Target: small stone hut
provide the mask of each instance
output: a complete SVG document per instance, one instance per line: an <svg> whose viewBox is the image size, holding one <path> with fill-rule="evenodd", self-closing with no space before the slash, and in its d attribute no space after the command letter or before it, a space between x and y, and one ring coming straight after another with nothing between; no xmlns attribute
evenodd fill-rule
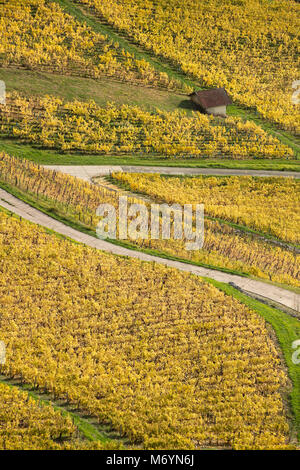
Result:
<svg viewBox="0 0 300 470"><path fill-rule="evenodd" d="M226 117L226 106L233 103L231 99L224 88L212 88L214 89L202 90L197 92L193 92L190 97L193 102L202 112L216 116Z"/></svg>

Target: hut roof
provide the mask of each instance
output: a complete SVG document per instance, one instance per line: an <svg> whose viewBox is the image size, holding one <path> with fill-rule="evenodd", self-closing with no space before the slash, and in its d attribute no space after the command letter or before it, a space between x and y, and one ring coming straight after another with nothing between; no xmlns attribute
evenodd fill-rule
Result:
<svg viewBox="0 0 300 470"><path fill-rule="evenodd" d="M215 89L202 90L195 92L190 95L193 99L193 101L202 107L206 109L212 107L222 106L232 104L232 100L231 99L224 88L213 88Z"/></svg>

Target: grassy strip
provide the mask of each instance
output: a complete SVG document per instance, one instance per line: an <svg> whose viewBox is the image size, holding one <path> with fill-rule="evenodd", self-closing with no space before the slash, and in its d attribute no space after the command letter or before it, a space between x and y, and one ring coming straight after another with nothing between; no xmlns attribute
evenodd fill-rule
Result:
<svg viewBox="0 0 300 470"><path fill-rule="evenodd" d="M192 261L185 258L177 257L158 250L151 249L145 248L141 248L132 244L118 240L107 239L108 242L132 250L137 251L157 257L165 259L199 267L207 268L212 270L247 278L273 285L295 293L300 293L300 288L288 285L282 284L265 279L254 276L246 272L241 271L237 271L233 269L215 266L204 263ZM92 235L95 236L95 233Z"/></svg>
<svg viewBox="0 0 300 470"><path fill-rule="evenodd" d="M268 133L279 140L284 144L292 148L297 158L300 158L300 138L288 132L281 129L277 128L275 124L272 124L264 118L260 117L258 113L254 110L247 109L241 106L235 105L230 105L227 109L227 114L231 116L235 116L243 118L243 120L248 120L254 122L262 128Z"/></svg>
<svg viewBox="0 0 300 470"><path fill-rule="evenodd" d="M70 417L80 433L82 438L91 441L99 441L105 444L113 439L108 435L106 430L102 430L100 425L99 425L90 417L83 417L81 413L73 410L71 406L67 404L59 404L58 401L53 401L50 396L44 393L43 394L35 392L29 384L21 384L14 380L0 374L0 382L12 388L16 386L19 390L27 392L29 396L35 400L44 404L47 406L52 406L55 410L60 412L63 417L69 416Z"/></svg>
<svg viewBox="0 0 300 470"><path fill-rule="evenodd" d="M292 360L292 355L295 350L291 347L294 340L300 339L300 321L293 317L274 308L264 304L246 295L229 285L207 278L204 279L228 295L230 295L256 312L266 320L273 328L277 337L285 362L287 366L289 375L293 385L293 388L289 396L289 402L293 415L294 426L297 433L298 441L300 441L300 364L294 364Z"/></svg>
<svg viewBox="0 0 300 470"><path fill-rule="evenodd" d="M57 207L53 206L53 202L45 199L43 200L39 199L34 195L26 193L6 183L0 182L0 187L26 203L49 216L78 231L97 238L95 231L89 227L83 224L79 221L75 221L71 219L62 211ZM271 281L259 278L242 271L238 271L228 268L220 267L190 260L183 258L174 256L158 250L140 247L127 242L115 239L107 239L106 241L112 244L126 248L130 250L143 253L164 259L166 259L213 270L252 279L274 285L296 293L300 293L300 288Z"/></svg>
<svg viewBox="0 0 300 470"><path fill-rule="evenodd" d="M50 94L57 96L65 100L70 101L77 99L84 101L94 100L98 106L106 106L108 102L138 106L148 112L156 112L157 108L170 112L177 110L182 110L191 118L196 110L193 106L189 98L177 93L145 87L124 82L120 82L105 78L97 80L82 77L64 76L58 74L11 68L7 69L0 68L0 77L6 84L7 91L11 91L16 90L26 96ZM294 151L296 156L300 154L300 148L299 143L295 137L284 131L275 130L267 121L261 120L255 112L243 108L236 105L228 106L228 115L239 116L246 120L251 120L261 127L267 132L280 139L282 143L291 147Z"/></svg>
<svg viewBox="0 0 300 470"><path fill-rule="evenodd" d="M43 165L116 165L120 166L124 165L137 166L179 167L194 168L208 168L229 169L289 171L300 172L300 161L294 160L272 160L268 159L236 160L211 158L193 159L182 158L170 159L166 157L132 155L132 156L93 155L71 154L65 154L52 150L47 150L36 148L30 145L19 143L11 139L0 139L0 150L17 157L27 159Z"/></svg>
<svg viewBox="0 0 300 470"><path fill-rule="evenodd" d="M61 211L59 207L55 207L50 200L40 199L33 194L26 193L14 187L7 183L0 182L0 187L19 199L47 215L78 231L97 238L95 231L79 221L75 221L69 218L65 213ZM141 248L128 242L115 239L107 239L108 242L131 250L145 253L154 256L175 261L178 261L197 266L224 272L229 274L233 274L245 277L251 277L248 273L244 273L229 269L210 265L203 263L199 263L173 256L156 250L145 248ZM1 198L0 200L0 206L1 204Z"/></svg>
<svg viewBox="0 0 300 470"><path fill-rule="evenodd" d="M65 11L81 22L87 24L95 31L106 35L114 41L119 43L121 47L133 54L138 58L146 60L157 70L168 74L170 78L176 79L196 89L203 89L208 87L202 85L181 71L181 67L163 57L157 57L152 51L147 51L139 44L134 44L132 39L126 37L112 26L107 24L103 24L95 15L82 5L77 5L73 2L69 0L52 0L57 2ZM249 108L236 104L228 107L228 115L239 116L245 119L254 121L265 130L293 149L298 158L300 155L300 146L299 139L291 133L279 129L276 124L272 124L267 120L260 116L255 109Z"/></svg>
<svg viewBox="0 0 300 470"><path fill-rule="evenodd" d="M163 58L157 58L152 52L144 50L140 45L136 45L130 40L110 26L101 22L90 12L83 5L79 5L69 0L52 0L60 5L63 10L77 19L80 23L85 23L96 32L105 35L110 39L118 43L120 47L134 55L139 60L143 59L145 60L158 71L166 73L171 79L175 79L182 83L193 87L196 82L188 78L181 70L178 66L171 65L170 62Z"/></svg>
<svg viewBox="0 0 300 470"><path fill-rule="evenodd" d="M261 316L271 325L274 330L276 335L287 366L289 375L293 385L289 398L289 402L292 412L294 425L298 438L300 442L300 364L297 365L292 362L292 354L294 351L292 348L292 342L300 338L300 322L293 317L247 296L231 286L205 277L203 279L228 295L233 297L256 312ZM98 438L98 430L95 434L94 426L89 423L81 428L81 432L85 435L87 439L92 440L95 435ZM58 235L55 231L51 231L53 234ZM80 416L80 421L85 421ZM0 210L8 211L0 207ZM77 244L73 239L71 241Z"/></svg>
<svg viewBox="0 0 300 470"><path fill-rule="evenodd" d="M82 436L89 441L99 441L104 443L118 440L119 442L122 438L110 430L107 426L101 425L93 418L73 409L71 405L67 404L58 404L58 401L53 401L50 395L38 393L32 389L32 386L28 384L21 384L14 380L4 375L0 374L0 382L11 387L16 387L25 392L34 399L54 408L55 410L60 411L63 416L67 416L69 415ZM77 245L83 245L83 244L66 236L46 227L43 227L46 233L53 235L60 239L67 240ZM5 213L13 218L20 219L20 216L11 211L1 206L1 199L0 202L0 211ZM33 222L27 221L35 225Z"/></svg>
<svg viewBox="0 0 300 470"><path fill-rule="evenodd" d="M145 111L155 113L158 107L161 110L171 112L175 110L182 110L191 118L195 111L189 98L177 93L172 93L166 90L156 89L126 82L122 82L109 78L102 77L98 80L84 77L64 75L60 75L56 73L41 72L14 68L0 68L0 79L6 83L6 88L8 92L16 91L28 97L46 95L53 95L67 101L79 100L82 101L88 101L93 100L98 106L105 107L108 102L115 102L119 105L124 104L134 106L138 106Z"/></svg>

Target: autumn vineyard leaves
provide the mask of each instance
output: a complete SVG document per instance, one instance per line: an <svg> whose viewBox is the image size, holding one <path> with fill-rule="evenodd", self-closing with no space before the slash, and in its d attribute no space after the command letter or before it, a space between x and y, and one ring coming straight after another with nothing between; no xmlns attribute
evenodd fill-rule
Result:
<svg viewBox="0 0 300 470"><path fill-rule="evenodd" d="M219 186L215 178L190 180L193 184L190 198L176 187L177 180L168 184L164 179L154 176L121 173L113 176L118 180L132 185L132 189L147 193L161 201L170 203L177 202L181 204L188 203L201 202L201 190L197 190L197 186L202 189L202 195L207 201L209 214L218 216L216 220L205 220L205 237L203 249L189 252L185 248L185 240L163 239L133 240L128 241L144 249L148 248L189 260L218 267L223 267L265 279L300 287L299 253L294 244L298 243L297 222L291 220L291 229L283 234L279 231L280 223L280 210L290 192L294 192L296 199L290 201L290 213L296 210L299 199L299 183L273 178L265 188L275 196L268 198L268 206L264 209L270 211L268 227L263 219L257 219L247 206L241 208L234 219L234 212L229 219L235 222L239 221L247 227L256 228L263 235L253 236L226 224L227 215L218 213L217 201L220 197L218 190L222 185L222 179ZM95 231L100 219L95 213L99 204L110 203L117 209L119 194L110 191L104 187L92 185L71 176L45 169L31 162L22 161L4 154L0 155L0 175L2 181L30 196L41 204L46 203L69 220ZM230 199L236 197L240 190L238 180L232 178L230 183L226 177L224 183L229 183L230 188L227 202L225 192L222 196L229 206ZM256 198L260 197L260 184L250 177L244 179L243 193L246 195L245 189L248 185L248 192L258 186ZM210 212L206 192L210 193L210 198L217 204ZM264 239L263 232L267 235L275 235L275 241ZM294 242L290 245L280 246L280 240ZM179 198L172 199L172 194L182 194ZM131 197L128 202L142 202ZM252 204L259 204L252 195ZM224 221L217 219L223 215ZM280 202L280 189L283 195ZM215 195L212 190L215 185ZM236 183L235 194L233 188ZM187 181L186 188L190 187Z"/></svg>
<svg viewBox="0 0 300 470"><path fill-rule="evenodd" d="M133 173L122 173L114 173L113 178L120 182L129 186L132 191L143 193L156 199L165 201L170 204L177 203L185 204L186 203L195 204L196 201L205 203L206 215L219 218L254 229L272 236L284 241L299 245L300 239L299 231L300 227L300 219L296 209L299 203L300 195L300 188L297 180L290 178L258 178L246 176L216 177L196 177L186 178L174 177L170 178L154 174L150 175Z"/></svg>
<svg viewBox="0 0 300 470"><path fill-rule="evenodd" d="M86 103L78 101L64 103L62 100L49 96L41 98L27 98L14 93L8 94L6 106L0 106L0 135L46 148L58 149L64 152L77 152L109 155L110 154L153 154L184 158L230 156L237 159L255 158L280 158L291 159L294 155L292 149L282 143L276 138L269 135L253 122L244 122L239 118L229 117L225 121L198 113L190 118L179 112L170 113L158 111L154 114L144 111L138 107L124 105L120 106L110 102L104 109L92 102Z"/></svg>
<svg viewBox="0 0 300 470"><path fill-rule="evenodd" d="M210 87L217 86L226 87L235 100L244 105L256 108L262 115L285 129L299 133L299 108L291 103L292 82L299 79L299 6L297 2L284 0L273 2L266 0L216 1L182 0L150 0L146 2L142 0L77 0L82 4L94 10L101 17L139 43L156 54L172 61L186 73L196 78L204 85Z"/></svg>
<svg viewBox="0 0 300 470"><path fill-rule="evenodd" d="M190 448L205 446L229 446L237 449L250 448L281 448L286 446L289 430L280 389L287 386L287 377L280 367L280 359L263 320L255 313L201 280L158 265L123 259L72 244L47 234L40 228L0 213L1 231L1 305L6 304L1 312L0 329L2 337L8 346L8 360L2 372L51 392L56 397L63 397L86 410L145 448Z"/></svg>
<svg viewBox="0 0 300 470"><path fill-rule="evenodd" d="M166 178L156 175L118 173L113 175L114 179L124 184L133 191L145 194L157 202L166 202L171 205L178 203L182 206L186 204L205 203L205 214L209 217L205 223L205 234L203 250L186 252L183 242L172 239L168 240L150 240L136 241L140 246L153 248L191 261L220 267L224 267L263 278L299 287L299 248L299 220L292 216L297 210L299 203L299 184L292 179L285 180L273 178L260 180L252 177L230 177L220 178L210 177L184 178L182 182L179 178ZM256 235L245 232L245 228L256 230ZM284 224L284 218L289 213L291 222ZM267 238L273 235L273 240ZM267 200L264 194L268 194Z"/></svg>
<svg viewBox="0 0 300 470"><path fill-rule="evenodd" d="M101 34L97 34L87 27L82 25L64 12L56 3L43 0L24 2L20 0L14 0L0 5L1 20L0 25L0 65L6 67L15 67L28 68L32 70L46 70L52 72L99 78L103 76L112 77L119 80L171 89L182 88L180 84L173 80L169 80L166 74L158 73L145 61L136 59L113 42ZM182 91L190 91L184 87Z"/></svg>
<svg viewBox="0 0 300 470"><path fill-rule="evenodd" d="M54 441L62 436L69 437L76 433L76 429L71 419L64 419L59 412L55 412L54 409L49 406L40 405L26 393L10 387L8 385L0 384L0 419L1 423L0 434L0 445L1 449L10 450L35 449L35 450L47 448L52 449L60 449L64 447ZM11 423L7 419L8 414L11 413L11 409L14 409L14 418Z"/></svg>
<svg viewBox="0 0 300 470"><path fill-rule="evenodd" d="M300 339L300 325L296 299L300 289L299 140L299 108L291 99L293 83L299 79L299 3L289 0L37 0L0 0L0 79L7 91L0 101L0 341L6 348L0 359L0 450L145 450L178 449L299 450L300 428L300 367L291 360L294 341ZM150 218L150 204L204 204L204 242L201 249L187 251L186 238L176 239L172 228L170 239L138 238L108 240L108 253L70 239L34 223L5 200L12 195L60 223L89 236L94 243L100 218L96 211L101 204L111 204L117 211L120 195L127 195L129 203L145 204ZM194 90L224 86L234 102L227 110L227 118L205 114L192 106L189 95ZM202 278L205 271L235 277L295 296L295 309L254 295L251 291L213 276ZM62 171L60 165L89 165L106 165L107 176L100 175L85 181ZM111 254L116 247L141 253L178 262L193 274L157 263ZM148 167L143 174L131 167L145 165L181 166L182 176L153 173ZM234 176L192 176L192 168L227 168ZM283 177L279 168L295 172L296 177ZM277 170L278 176L264 176L263 170ZM24 80L33 85L27 89Z"/></svg>

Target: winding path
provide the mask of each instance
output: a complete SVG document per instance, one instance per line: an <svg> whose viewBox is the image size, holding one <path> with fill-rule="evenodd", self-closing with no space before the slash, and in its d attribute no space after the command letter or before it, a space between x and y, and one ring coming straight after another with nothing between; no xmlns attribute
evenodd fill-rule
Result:
<svg viewBox="0 0 300 470"><path fill-rule="evenodd" d="M252 176L267 177L272 176L300 178L300 172L286 171L263 170L237 169L198 168L182 167L129 166L125 166L81 165L76 166L52 165L46 165L43 167L53 170L60 171L87 181L91 181L92 178L96 176L107 175L113 172L146 173L157 173L169 175L200 175L241 176L241 175Z"/></svg>
<svg viewBox="0 0 300 470"><path fill-rule="evenodd" d="M208 277L224 283L232 283L239 288L254 295L271 300L294 310L299 311L300 303L300 295L294 293L288 290L273 285L236 275L229 274L219 271L196 266L181 262L174 261L132 250L101 240L76 230L45 214L13 196L0 188L0 205L5 208L27 220L53 230L76 241L81 242L91 247L118 255L126 256L136 258L145 261L156 262L162 264L201 276Z"/></svg>

